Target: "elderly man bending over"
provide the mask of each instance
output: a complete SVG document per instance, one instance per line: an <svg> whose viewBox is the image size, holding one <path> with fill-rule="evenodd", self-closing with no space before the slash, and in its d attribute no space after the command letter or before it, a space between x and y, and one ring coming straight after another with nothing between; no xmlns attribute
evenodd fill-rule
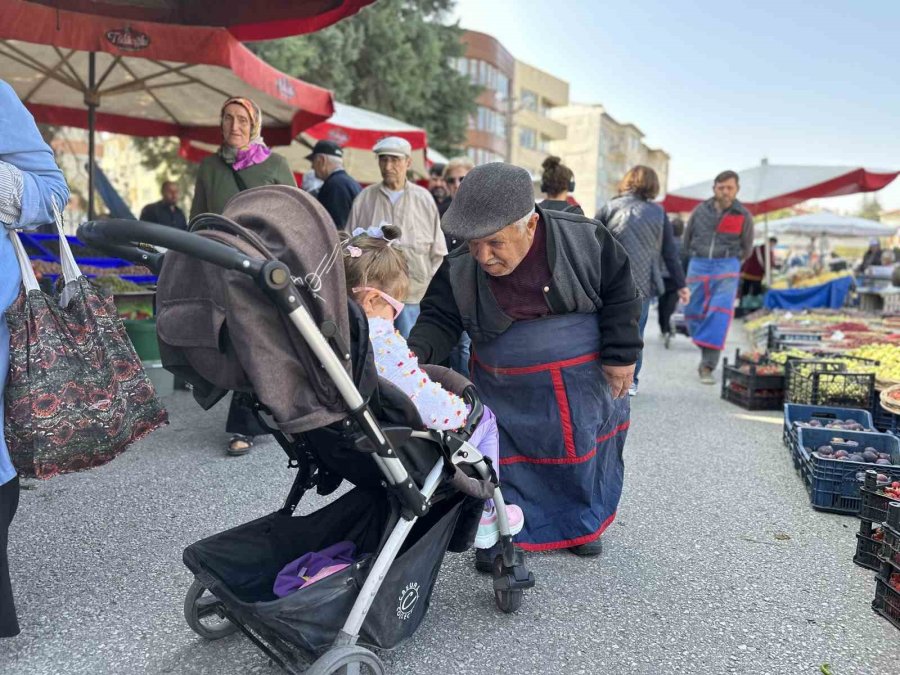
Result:
<svg viewBox="0 0 900 675"><path fill-rule="evenodd" d="M523 506L527 522L517 541L526 551L566 548L581 556L601 553L600 536L615 517L623 480L623 450L630 413L627 392L642 345L638 324L642 308L625 251L599 222L574 214L544 210L534 204L531 178L526 170L499 162L476 167L467 176L441 222L446 233L469 242L449 253L423 298L420 315L408 343L422 361L434 363L444 360L465 329L472 339L472 378L486 404L495 411L501 431L501 474L510 502ZM489 569L493 551L475 557L478 569Z"/></svg>

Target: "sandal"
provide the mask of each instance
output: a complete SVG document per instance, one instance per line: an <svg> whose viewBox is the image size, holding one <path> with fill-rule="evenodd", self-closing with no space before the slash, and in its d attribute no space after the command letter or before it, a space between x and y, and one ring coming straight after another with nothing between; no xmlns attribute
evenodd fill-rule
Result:
<svg viewBox="0 0 900 675"><path fill-rule="evenodd" d="M241 456L247 454L253 445L254 437L237 434L234 434L229 441L227 448L227 454L230 456Z"/></svg>

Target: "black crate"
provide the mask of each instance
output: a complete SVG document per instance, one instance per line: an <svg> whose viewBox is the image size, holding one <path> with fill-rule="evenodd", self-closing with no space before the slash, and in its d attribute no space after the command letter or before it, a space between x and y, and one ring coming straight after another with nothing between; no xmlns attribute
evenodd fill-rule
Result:
<svg viewBox="0 0 900 675"><path fill-rule="evenodd" d="M900 572L900 533L886 524L883 527L883 540L878 552L880 561L886 563L890 568L891 573L896 573Z"/></svg>
<svg viewBox="0 0 900 675"><path fill-rule="evenodd" d="M871 411L874 425L879 431L896 432L900 427L898 424L898 416L884 409L880 404L880 396L876 393Z"/></svg>
<svg viewBox="0 0 900 675"><path fill-rule="evenodd" d="M740 372L739 367L728 365L728 360L724 359L721 398L737 405L747 410L780 410L783 405L783 389L778 387L760 386L769 384L771 376L748 375L747 373Z"/></svg>
<svg viewBox="0 0 900 675"><path fill-rule="evenodd" d="M876 577L876 593L872 605L873 610L885 618L898 629L900 629L900 593L890 585L890 580L893 575L889 571L889 566L885 565ZM899 573L896 577L900 577Z"/></svg>
<svg viewBox="0 0 900 675"><path fill-rule="evenodd" d="M884 534L883 528L878 524L866 522L860 522L860 531L856 534L857 540L856 552L853 558L853 562L862 567L876 571L880 570L881 566L881 560L878 555L881 553L882 541Z"/></svg>
<svg viewBox="0 0 900 675"><path fill-rule="evenodd" d="M729 365L726 358L723 368L723 380L740 384L744 387L753 391L763 390L776 391L783 391L785 378L783 372L779 374L758 374L757 369L762 365L771 365L769 364L758 364L738 361L736 365Z"/></svg>
<svg viewBox="0 0 900 675"><path fill-rule="evenodd" d="M875 373L847 373L845 363L823 360L788 360L785 366L785 402L812 405L821 405L856 408L871 410L875 399Z"/></svg>
<svg viewBox="0 0 900 675"><path fill-rule="evenodd" d="M859 489L861 500L858 516L861 520L872 523L882 523L887 520L888 506L893 500L882 492L884 487L890 485L890 482L878 484L877 479L877 471L871 469L866 471L864 482Z"/></svg>

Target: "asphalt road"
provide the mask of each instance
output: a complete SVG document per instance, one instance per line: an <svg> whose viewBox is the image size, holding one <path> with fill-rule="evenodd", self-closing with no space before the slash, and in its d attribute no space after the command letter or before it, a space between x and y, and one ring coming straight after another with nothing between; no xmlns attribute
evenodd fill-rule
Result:
<svg viewBox="0 0 900 675"><path fill-rule="evenodd" d="M813 511L781 441L780 413L747 413L718 399L718 388L697 383L697 353L685 337L678 338L669 352L663 349L651 321L640 394L633 401L633 421L626 448L626 486L618 518L604 536L604 556L587 561L567 553L535 554L528 559L538 581L517 615L504 616L495 609L489 579L472 570L472 554L447 555L426 620L414 638L383 658L391 673L524 673L651 674L671 673L814 674L827 662L835 675L879 675L898 672L900 633L869 608L874 592L873 574L852 564L857 520ZM224 457L224 405L204 414L185 392L166 397L172 422L102 469L26 484L11 535L10 557L23 634L0 642L0 671L3 675L208 674L279 673L241 634L209 644L192 633L182 618L182 604L191 576L180 560L183 548L196 540L279 508L292 479L278 445L264 442L243 458ZM304 512L324 503L315 497L304 500Z"/></svg>

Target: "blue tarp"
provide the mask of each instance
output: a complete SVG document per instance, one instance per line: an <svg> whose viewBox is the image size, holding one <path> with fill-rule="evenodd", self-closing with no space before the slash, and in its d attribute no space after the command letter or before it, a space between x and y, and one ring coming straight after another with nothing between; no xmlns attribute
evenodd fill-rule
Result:
<svg viewBox="0 0 900 675"><path fill-rule="evenodd" d="M121 196L120 196L99 166L95 164L94 171L94 185L95 189L99 194L106 206L110 216L114 218L129 219L136 220L135 216Z"/></svg>
<svg viewBox="0 0 900 675"><path fill-rule="evenodd" d="M827 283L807 288L779 290L771 290L766 293L764 304L766 309L793 309L826 308L837 309L843 306L847 296L854 282L851 276L839 278Z"/></svg>

